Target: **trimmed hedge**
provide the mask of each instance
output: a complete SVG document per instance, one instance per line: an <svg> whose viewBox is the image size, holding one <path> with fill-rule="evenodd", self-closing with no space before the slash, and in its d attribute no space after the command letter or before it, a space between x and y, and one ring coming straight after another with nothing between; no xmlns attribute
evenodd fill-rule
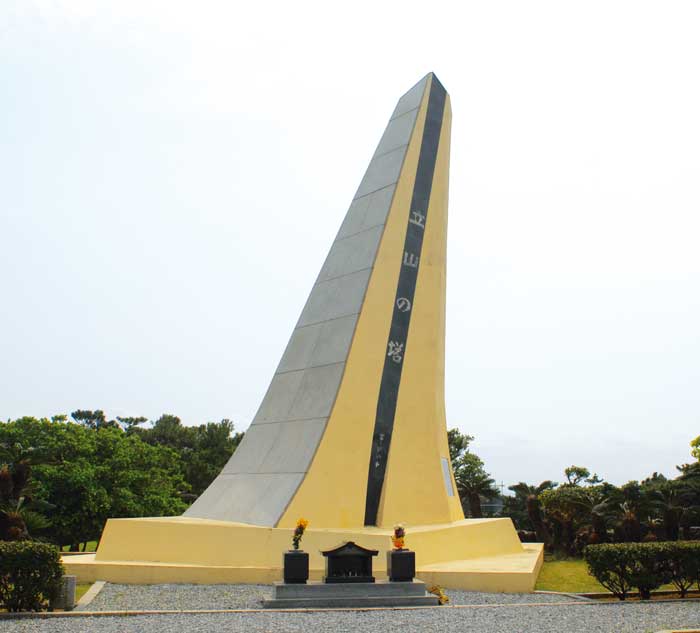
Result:
<svg viewBox="0 0 700 633"><path fill-rule="evenodd" d="M0 607L12 612L25 611L39 611L46 607L48 602L55 598L60 590L63 570L58 549L54 546L32 541L16 541L4 542L0 541Z"/></svg>
<svg viewBox="0 0 700 633"><path fill-rule="evenodd" d="M584 551L584 558L588 566L589 573L595 577L599 583L621 600L625 600L632 588L637 588L642 599L649 599L652 591L664 584L673 583L683 598L690 587L700 580L700 542L649 542L588 545Z"/></svg>

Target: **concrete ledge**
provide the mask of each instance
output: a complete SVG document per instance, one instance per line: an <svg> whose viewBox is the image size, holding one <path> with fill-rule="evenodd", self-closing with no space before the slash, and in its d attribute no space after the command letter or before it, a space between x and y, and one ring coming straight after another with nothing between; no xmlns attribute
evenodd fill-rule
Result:
<svg viewBox="0 0 700 633"><path fill-rule="evenodd" d="M438 606L438 599L434 596L364 596L366 597L328 598L300 598L267 600L263 602L263 608L270 609L311 608L319 609L324 608L366 608L389 607L424 606Z"/></svg>
<svg viewBox="0 0 700 633"><path fill-rule="evenodd" d="M76 605L76 609L82 609L88 606L100 592L106 583L105 581L95 581L85 594L79 599Z"/></svg>
<svg viewBox="0 0 700 633"><path fill-rule="evenodd" d="M267 609L306 608L355 608L425 606L437 606L439 602L436 596L429 595L423 582L415 580L407 583L383 581L372 583L333 583L329 584L314 582L306 584L293 584L275 583L272 599L263 601L263 607Z"/></svg>

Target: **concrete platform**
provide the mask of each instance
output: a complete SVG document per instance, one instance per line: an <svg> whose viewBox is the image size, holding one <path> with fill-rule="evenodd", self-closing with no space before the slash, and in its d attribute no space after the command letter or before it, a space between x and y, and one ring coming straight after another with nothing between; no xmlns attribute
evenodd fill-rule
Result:
<svg viewBox="0 0 700 633"><path fill-rule="evenodd" d="M372 583L347 583L327 584L323 582L312 582L302 585L275 583L272 599L263 601L263 608L337 608L350 607L355 608L372 607L421 606L438 606L438 600L436 596L427 593L425 582L415 580L410 583L402 583L383 581Z"/></svg>
<svg viewBox="0 0 700 633"><path fill-rule="evenodd" d="M292 529L271 528L219 521L174 517L166 518L108 520L97 554L73 555L62 558L67 573L75 574L80 582L105 581L132 584L188 583L203 584L271 584L282 579L282 554L291 544ZM407 545L416 552L417 579L447 588L497 592L529 592L533 590L543 559L542 544L520 544L510 519L478 519L426 526L408 526ZM358 528L353 530L308 529L301 546L310 554L310 580L320 581L324 574L324 559L320 552L350 540L383 553L391 547L391 529ZM386 579L386 557L380 554L374 562L374 575L379 580Z"/></svg>

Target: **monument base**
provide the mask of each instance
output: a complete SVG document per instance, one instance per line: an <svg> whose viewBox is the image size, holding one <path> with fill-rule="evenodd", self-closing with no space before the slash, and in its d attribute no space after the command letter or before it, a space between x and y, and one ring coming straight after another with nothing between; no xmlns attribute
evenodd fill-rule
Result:
<svg viewBox="0 0 700 633"><path fill-rule="evenodd" d="M410 606L435 606L439 604L437 597L426 592L425 582L415 580L409 583L397 583L384 581L372 583L312 583L305 585L292 585L275 582L272 599L263 601L263 607L275 609L296 608L364 608Z"/></svg>
<svg viewBox="0 0 700 633"><path fill-rule="evenodd" d="M64 556L63 561L67 573L77 575L79 582L105 581L132 584L185 583L208 584L271 584L282 579L281 553L290 547L293 529L264 527L238 523L181 517L108 520L98 550L95 554ZM416 555L416 577L429 585L435 584L447 588L494 592L532 592L543 560L543 545L521 543L509 518L461 520L453 523L407 527L407 540ZM309 580L322 580L326 563L320 553L349 540L380 551L390 549L392 529L360 527L343 529L306 529L302 545L309 554ZM377 559L374 571L378 579L386 577L386 559L382 556Z"/></svg>

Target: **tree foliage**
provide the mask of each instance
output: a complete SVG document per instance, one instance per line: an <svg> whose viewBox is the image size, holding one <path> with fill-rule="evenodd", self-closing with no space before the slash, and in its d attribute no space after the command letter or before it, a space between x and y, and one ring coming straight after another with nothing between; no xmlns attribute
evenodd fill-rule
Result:
<svg viewBox="0 0 700 633"><path fill-rule="evenodd" d="M451 429L448 433L448 442L457 490L465 512L473 518L483 517L481 504L483 499L492 499L499 496L499 491L495 486L495 482L485 470L483 461L475 454L469 450L469 444L473 440L472 436L462 434L458 429Z"/></svg>
<svg viewBox="0 0 700 633"><path fill-rule="evenodd" d="M79 410L70 414L75 422L69 422L65 416L55 416L51 419L20 418L0 425L0 529L11 529L15 538L41 536L61 545L71 545L75 550L78 544L98 539L107 518L179 515L185 510L189 501L204 490L230 457L242 436L233 432L233 425L229 420L186 428L176 416L162 416L150 429L139 428L145 419L137 417L108 420L102 411ZM27 520L20 522L12 515L14 524L6 526L8 505L19 506L22 499ZM28 515L29 501L41 504L46 518L41 533L35 533L41 514Z"/></svg>

